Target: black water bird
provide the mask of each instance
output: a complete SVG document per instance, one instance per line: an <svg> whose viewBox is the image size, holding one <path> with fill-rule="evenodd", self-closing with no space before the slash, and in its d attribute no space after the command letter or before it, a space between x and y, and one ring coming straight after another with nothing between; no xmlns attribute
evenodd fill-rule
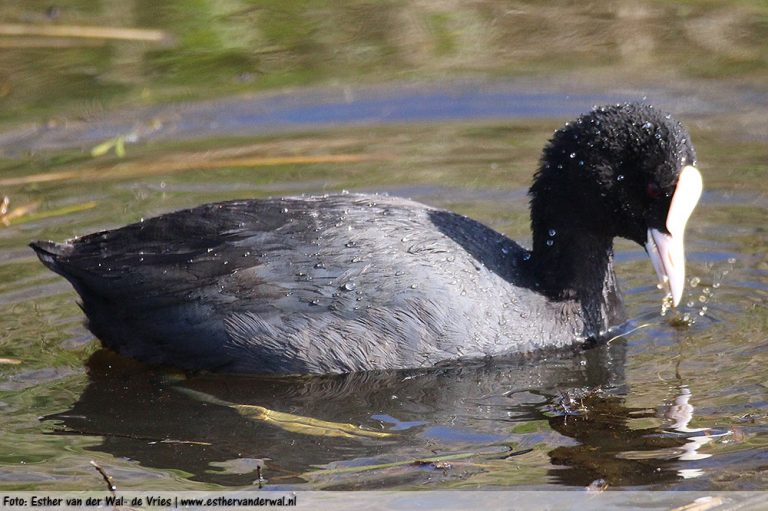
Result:
<svg viewBox="0 0 768 511"><path fill-rule="evenodd" d="M43 264L66 278L80 295L90 330L112 350L148 363L240 373L332 373L431 366L442 361L466 357L482 357L571 345L602 337L625 319L613 263L613 239L619 235L645 246L662 283L677 306L685 282L683 242L684 227L699 198L702 186L693 147L685 129L669 115L643 103L599 107L557 130L546 147L529 193L534 246L530 251L475 220L398 197L352 194L222 202L171 213L113 230L95 233L60 244L42 241L31 244Z"/></svg>

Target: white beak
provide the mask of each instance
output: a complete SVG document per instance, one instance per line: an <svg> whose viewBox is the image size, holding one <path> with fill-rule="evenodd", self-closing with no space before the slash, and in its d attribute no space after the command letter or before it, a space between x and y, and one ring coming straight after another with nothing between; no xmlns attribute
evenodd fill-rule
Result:
<svg viewBox="0 0 768 511"><path fill-rule="evenodd" d="M672 297L673 305L677 306L681 300L685 282L684 230L687 222L701 195L703 186L700 172L694 167L689 165L684 167L681 172L670 205L666 221L666 225L669 235L656 229L649 229L647 238L646 249L662 285Z"/></svg>

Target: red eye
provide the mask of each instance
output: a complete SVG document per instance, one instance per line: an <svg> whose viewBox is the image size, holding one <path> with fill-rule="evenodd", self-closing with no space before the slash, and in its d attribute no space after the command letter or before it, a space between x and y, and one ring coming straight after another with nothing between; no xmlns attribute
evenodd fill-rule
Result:
<svg viewBox="0 0 768 511"><path fill-rule="evenodd" d="M649 182L646 189L646 194L648 198L653 199L657 199L662 195L662 191L660 187L657 183L653 182Z"/></svg>

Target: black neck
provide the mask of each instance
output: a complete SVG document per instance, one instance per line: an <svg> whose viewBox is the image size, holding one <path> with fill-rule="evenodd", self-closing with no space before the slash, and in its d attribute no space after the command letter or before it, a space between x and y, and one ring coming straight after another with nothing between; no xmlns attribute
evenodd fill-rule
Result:
<svg viewBox="0 0 768 511"><path fill-rule="evenodd" d="M552 300L577 302L580 307L580 312L585 324L585 336L596 337L604 333L608 327L620 322L625 318L621 298L613 268L613 245L612 238L589 235L580 229L552 226L536 226L534 233L534 245L531 261L536 282L540 290Z"/></svg>

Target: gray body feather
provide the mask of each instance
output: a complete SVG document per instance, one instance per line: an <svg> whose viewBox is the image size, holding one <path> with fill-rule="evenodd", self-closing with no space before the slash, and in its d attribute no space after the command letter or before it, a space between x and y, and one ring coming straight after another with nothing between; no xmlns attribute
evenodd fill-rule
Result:
<svg viewBox="0 0 768 511"><path fill-rule="evenodd" d="M504 236L468 218L400 198L361 194L226 202L173 213L111 231L97 233L62 244L43 242L33 245L44 264L67 278L79 293L92 331L108 346L121 353L151 363L249 373L339 373L363 370L422 367L455 358L488 356L568 345L606 331L609 323L585 324L583 307L574 300L551 300L537 291L526 265L530 253ZM606 278L604 303L618 302L612 268Z"/></svg>

